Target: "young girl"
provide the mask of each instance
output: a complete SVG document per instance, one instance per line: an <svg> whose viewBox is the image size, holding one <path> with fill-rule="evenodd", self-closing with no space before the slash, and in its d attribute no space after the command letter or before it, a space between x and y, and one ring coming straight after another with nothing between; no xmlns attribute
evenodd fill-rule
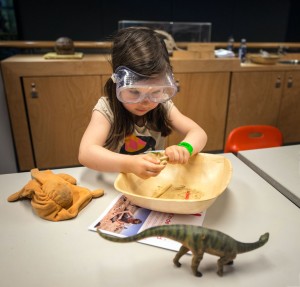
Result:
<svg viewBox="0 0 300 287"><path fill-rule="evenodd" d="M160 164L159 160L144 152L148 151L165 149L165 154L169 159L169 164L184 164L188 162L189 157L201 151L206 144L207 136L203 129L190 119L182 114L175 106L171 99L177 93L177 87L174 80L167 50L163 39L153 30L146 28L130 27L119 31L114 38L111 59L113 72L112 76L105 85L105 96L100 98L93 111L91 120L82 138L79 151L79 160L82 165L92 169L104 172L116 172L133 173L144 179L158 175L165 166ZM181 143L164 148L164 140L173 130L181 134L183 138Z"/></svg>

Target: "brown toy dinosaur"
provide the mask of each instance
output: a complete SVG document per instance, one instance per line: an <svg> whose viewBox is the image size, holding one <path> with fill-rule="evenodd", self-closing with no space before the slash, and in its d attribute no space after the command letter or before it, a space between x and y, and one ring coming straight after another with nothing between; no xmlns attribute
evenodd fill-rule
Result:
<svg viewBox="0 0 300 287"><path fill-rule="evenodd" d="M188 225L165 225L161 226L158 226L147 229L133 236L122 238L109 235L97 230L100 236L108 240L115 242L132 242L144 239L150 237L158 237L156 236L165 237L180 242L182 245L180 249L173 260L174 264L178 267L180 267L179 259L190 250L193 254L191 267L195 276L201 277L202 273L197 270L205 252L209 254L219 256L217 274L222 277L223 273L223 266L227 264L232 264L237 255L238 254L251 251L264 245L269 240L269 233L266 233L260 237L258 241L253 243L244 243L237 241L231 237L219 231L198 226Z"/></svg>
<svg viewBox="0 0 300 287"><path fill-rule="evenodd" d="M70 219L76 217L79 211L85 207L90 202L92 198L103 196L104 191L100 189L91 192L89 189L82 187L76 185L76 179L70 175L61 173L59 174L54 174L51 170L40 171L37 169L31 169L31 175L32 179L19 191L9 196L7 200L10 202L25 198L31 199L31 204L35 212L42 218L53 221L58 221Z"/></svg>

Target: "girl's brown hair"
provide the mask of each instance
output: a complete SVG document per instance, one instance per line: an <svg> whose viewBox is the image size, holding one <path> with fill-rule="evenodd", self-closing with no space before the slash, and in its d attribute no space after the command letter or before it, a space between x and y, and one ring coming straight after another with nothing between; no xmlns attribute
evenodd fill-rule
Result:
<svg viewBox="0 0 300 287"><path fill-rule="evenodd" d="M130 27L121 30L115 35L112 48L111 63L114 72L118 66L124 66L140 74L149 76L156 75L172 71L166 46L163 39L153 30L143 27ZM109 148L115 148L119 142L134 132L135 117L125 109L122 103L116 98L116 86L110 78L106 83L104 88L105 94L108 98L114 117L110 133L106 142L105 146ZM149 112L140 119L143 122L147 123L147 128L161 132L162 136L168 136L172 131L170 122L167 117L167 112L161 103L157 107Z"/></svg>

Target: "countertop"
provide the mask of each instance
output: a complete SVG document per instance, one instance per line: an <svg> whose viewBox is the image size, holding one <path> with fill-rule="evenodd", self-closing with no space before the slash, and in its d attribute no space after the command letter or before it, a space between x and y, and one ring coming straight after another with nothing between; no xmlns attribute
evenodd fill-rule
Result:
<svg viewBox="0 0 300 287"><path fill-rule="evenodd" d="M12 70L12 71L16 70L20 73L26 75L30 74L31 68L37 67L41 67L39 74L42 75L47 73L44 68L46 62L51 69L54 69L56 63L61 63L60 67L61 71L55 71L55 73L59 73L63 75L65 73L70 73L70 64L72 67L72 73L76 74L79 69L81 74L83 71L87 74L111 74L111 68L108 60L110 56L107 54L85 54L82 59L44 59L43 55L15 55L0 62L3 66ZM295 71L300 70L300 65L282 64L278 63L273 65L261 65L248 62L242 64L238 58L228 58L198 59L189 59L175 58L171 57L170 60L173 67L174 73L214 72L235 72L258 71ZM283 58L287 58L293 57L292 55L288 55ZM296 56L300 58L299 54Z"/></svg>

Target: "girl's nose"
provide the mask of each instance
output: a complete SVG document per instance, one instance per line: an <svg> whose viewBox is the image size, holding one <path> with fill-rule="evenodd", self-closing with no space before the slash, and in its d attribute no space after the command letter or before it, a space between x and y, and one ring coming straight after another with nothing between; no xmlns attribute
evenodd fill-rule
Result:
<svg viewBox="0 0 300 287"><path fill-rule="evenodd" d="M147 97L144 97L141 103L144 104L144 103L147 104L151 102L150 97L149 99L149 95L145 96Z"/></svg>

